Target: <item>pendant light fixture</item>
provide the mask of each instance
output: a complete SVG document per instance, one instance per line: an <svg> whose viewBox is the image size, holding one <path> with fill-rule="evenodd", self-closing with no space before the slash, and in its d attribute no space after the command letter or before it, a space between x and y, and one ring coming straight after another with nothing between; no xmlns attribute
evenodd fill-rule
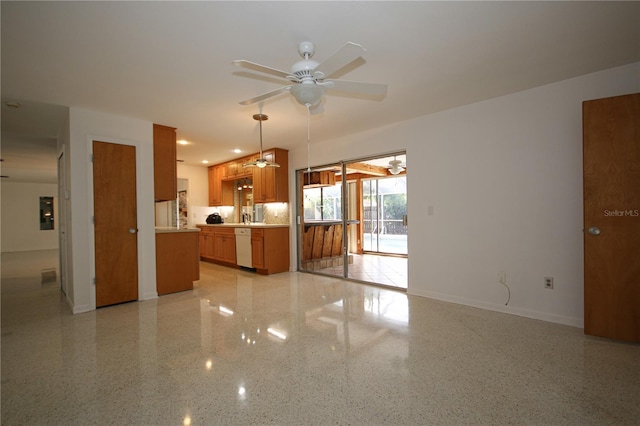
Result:
<svg viewBox="0 0 640 426"><path fill-rule="evenodd" d="M263 156L262 130L262 122L267 120L268 116L261 113L253 115L253 119L259 121L260 127L260 149L259 158L254 161L245 163L241 166L244 168L251 167L265 168L263 167L280 167L279 164L267 161Z"/></svg>

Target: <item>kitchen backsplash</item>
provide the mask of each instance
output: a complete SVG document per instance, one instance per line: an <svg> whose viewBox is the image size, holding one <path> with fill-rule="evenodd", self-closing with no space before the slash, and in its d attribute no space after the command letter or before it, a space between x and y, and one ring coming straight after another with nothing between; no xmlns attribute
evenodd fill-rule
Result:
<svg viewBox="0 0 640 426"><path fill-rule="evenodd" d="M288 203L269 203L264 205L264 223L269 224L289 224L289 208Z"/></svg>
<svg viewBox="0 0 640 426"><path fill-rule="evenodd" d="M192 213L190 226L194 226L197 224L204 224L208 215L214 212L218 212L222 216L226 223L233 223L237 222L235 208L230 206L226 207L207 207L193 206L189 208ZM290 221L289 207L288 203L269 203L264 205L264 224L277 224L288 225Z"/></svg>

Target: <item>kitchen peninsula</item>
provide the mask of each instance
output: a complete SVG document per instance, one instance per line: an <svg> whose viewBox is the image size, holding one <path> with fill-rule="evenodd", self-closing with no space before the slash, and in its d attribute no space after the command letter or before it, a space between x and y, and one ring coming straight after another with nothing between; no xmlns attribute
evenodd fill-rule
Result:
<svg viewBox="0 0 640 426"><path fill-rule="evenodd" d="M199 280L199 229L167 227L156 227L156 279L158 296L193 289L193 281Z"/></svg>

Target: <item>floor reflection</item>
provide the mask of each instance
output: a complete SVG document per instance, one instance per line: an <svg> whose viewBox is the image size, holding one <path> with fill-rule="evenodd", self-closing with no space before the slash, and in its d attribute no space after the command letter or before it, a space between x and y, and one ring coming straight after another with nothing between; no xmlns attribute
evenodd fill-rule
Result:
<svg viewBox="0 0 640 426"><path fill-rule="evenodd" d="M585 337L579 329L436 301L320 275L294 273L260 276L250 272L202 263L201 278L193 291L172 294L154 300L124 304L72 316L56 283L43 282L40 271L58 265L55 253L2 254L2 423L9 424L193 424L503 424L507 423L572 424L633 424L640 416L636 399L640 388L640 346Z"/></svg>

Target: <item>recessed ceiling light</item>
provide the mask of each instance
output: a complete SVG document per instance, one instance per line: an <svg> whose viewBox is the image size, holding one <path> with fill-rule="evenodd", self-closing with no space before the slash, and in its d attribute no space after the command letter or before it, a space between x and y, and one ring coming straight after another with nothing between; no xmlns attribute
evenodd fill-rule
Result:
<svg viewBox="0 0 640 426"><path fill-rule="evenodd" d="M178 140L177 143L181 145L188 145L189 143L188 141L184 140Z"/></svg>
<svg viewBox="0 0 640 426"><path fill-rule="evenodd" d="M202 160L203 165L204 164L208 164L210 162L207 160Z"/></svg>
<svg viewBox="0 0 640 426"><path fill-rule="evenodd" d="M232 151L237 154L237 153L241 153L242 151L243 150L237 148Z"/></svg>

